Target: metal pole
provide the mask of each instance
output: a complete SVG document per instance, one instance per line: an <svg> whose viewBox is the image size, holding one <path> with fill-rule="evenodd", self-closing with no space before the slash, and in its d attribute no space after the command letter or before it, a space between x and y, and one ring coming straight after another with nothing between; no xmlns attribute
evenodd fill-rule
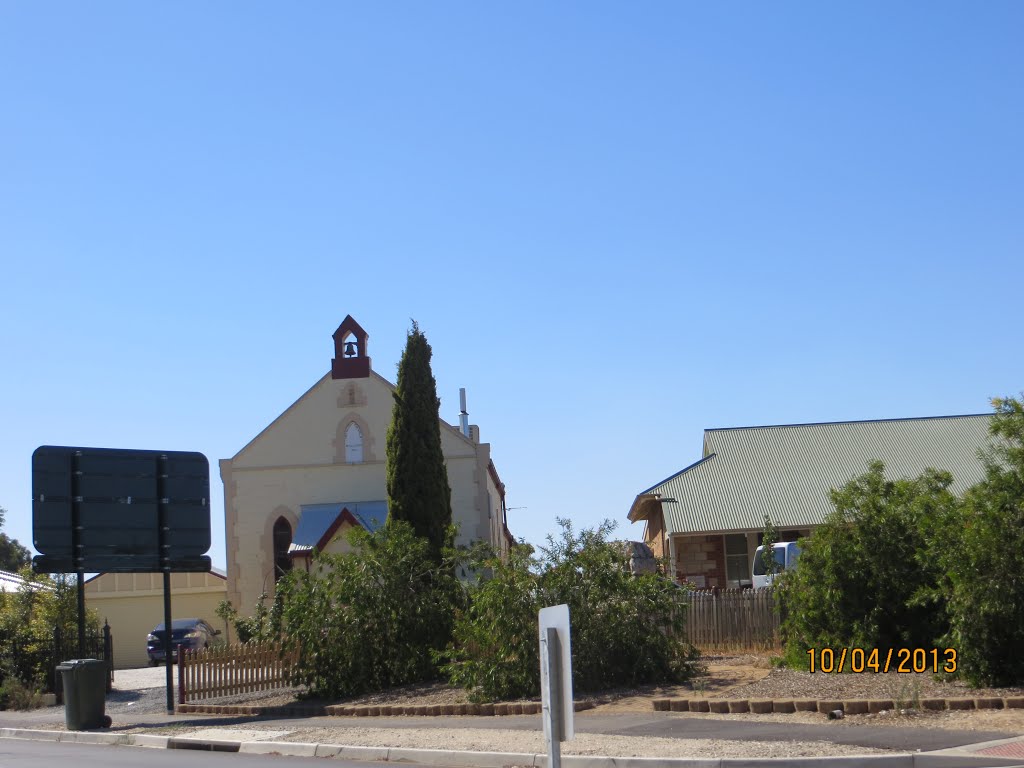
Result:
<svg viewBox="0 0 1024 768"><path fill-rule="evenodd" d="M164 602L165 652L166 682L166 701L168 714L174 714L174 709L172 662L174 651L172 644L172 629L170 590L170 573L166 571L163 574Z"/></svg>
<svg viewBox="0 0 1024 768"><path fill-rule="evenodd" d="M112 640L110 628L108 621L105 616L105 622L103 630L103 645L104 659L107 664L107 676L106 691L111 693L114 676Z"/></svg>
<svg viewBox="0 0 1024 768"><path fill-rule="evenodd" d="M82 536L81 509L82 498L81 494L79 461L82 454L79 450L71 454L71 487L70 491L72 519L72 549L77 579L78 643L78 658L83 658L85 654L85 626L86 622L84 588L83 553L84 546L81 541Z"/></svg>
<svg viewBox="0 0 1024 768"><path fill-rule="evenodd" d="M86 614L84 592L84 572L81 570L77 570L77 599L78 621L78 658L85 658L85 618Z"/></svg>
<svg viewBox="0 0 1024 768"><path fill-rule="evenodd" d="M563 735L560 668L561 664L561 650L557 630L553 627L548 627L542 640L541 660L546 687L543 698L543 709L545 737L548 756L547 768L561 768L560 742Z"/></svg>
<svg viewBox="0 0 1024 768"><path fill-rule="evenodd" d="M167 541L169 530L166 518L166 468L167 456L161 455L156 461L156 480L158 515L159 553L163 575L164 607L164 625L166 634L165 647L166 689L166 704L169 715L174 713L174 696L172 666L175 650L172 644L171 582L170 567L167 556L169 545Z"/></svg>

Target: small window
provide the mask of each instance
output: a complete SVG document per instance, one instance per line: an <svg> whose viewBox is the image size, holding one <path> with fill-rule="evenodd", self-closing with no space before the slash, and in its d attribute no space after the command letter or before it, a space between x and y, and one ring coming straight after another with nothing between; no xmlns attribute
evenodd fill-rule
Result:
<svg viewBox="0 0 1024 768"><path fill-rule="evenodd" d="M356 423L352 421L345 431L345 459L346 463L361 463L363 460L363 438L362 431Z"/></svg>

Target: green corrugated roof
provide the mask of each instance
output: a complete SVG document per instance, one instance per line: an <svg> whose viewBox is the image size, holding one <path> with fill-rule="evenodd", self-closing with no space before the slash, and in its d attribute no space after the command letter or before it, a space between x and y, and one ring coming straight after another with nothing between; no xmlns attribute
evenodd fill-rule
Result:
<svg viewBox="0 0 1024 768"><path fill-rule="evenodd" d="M705 430L704 458L638 496L660 495L668 533L693 533L762 529L766 511L779 528L801 528L820 524L832 509L829 491L864 473L873 459L884 461L888 478L915 477L928 467L950 471L955 481L950 489L958 494L983 477L984 471L977 452L989 444L989 414L959 416L718 429Z"/></svg>

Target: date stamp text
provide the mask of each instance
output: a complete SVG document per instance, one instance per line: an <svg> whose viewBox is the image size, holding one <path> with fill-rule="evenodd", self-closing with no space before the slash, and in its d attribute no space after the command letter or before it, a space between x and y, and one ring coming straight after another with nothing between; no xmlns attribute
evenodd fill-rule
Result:
<svg viewBox="0 0 1024 768"><path fill-rule="evenodd" d="M885 673L892 671L899 673L945 672L951 674L957 671L957 651L952 648L939 649L911 648L880 649L852 648L833 649L826 647L821 649L813 648L808 650L808 669L810 673L822 672Z"/></svg>

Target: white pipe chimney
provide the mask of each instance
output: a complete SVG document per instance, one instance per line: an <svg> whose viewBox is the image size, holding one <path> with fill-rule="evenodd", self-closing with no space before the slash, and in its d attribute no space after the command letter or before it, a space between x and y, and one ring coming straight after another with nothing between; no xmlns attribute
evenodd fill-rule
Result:
<svg viewBox="0 0 1024 768"><path fill-rule="evenodd" d="M469 426L466 398L466 388L460 388L460 406L461 410L460 415L460 425L461 431L467 438L471 438Z"/></svg>

